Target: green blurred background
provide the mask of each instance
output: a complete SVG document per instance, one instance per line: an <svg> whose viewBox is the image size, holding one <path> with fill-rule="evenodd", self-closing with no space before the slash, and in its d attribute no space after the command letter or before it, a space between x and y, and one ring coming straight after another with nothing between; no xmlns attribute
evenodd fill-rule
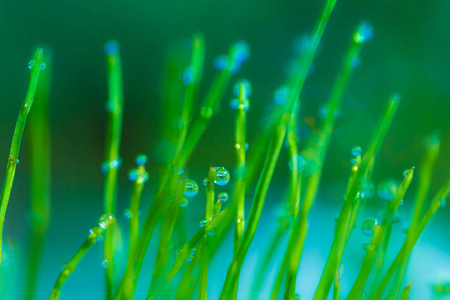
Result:
<svg viewBox="0 0 450 300"><path fill-rule="evenodd" d="M151 154L158 138L162 101L160 96L164 62L172 42L199 31L204 34L206 42L206 60L201 96L208 86L214 73L212 62L216 55L225 53L234 40L243 39L251 46L251 56L234 80L244 77L251 81L253 88L248 128L250 145L261 126L261 117L271 104L274 90L283 83L286 64L292 56L292 42L295 37L310 32L323 1L255 1L161 1L17 1L0 1L0 137L0 156L6 162L15 121L24 96L29 75L27 64L38 44L52 47L53 64L46 72L52 72L51 108L52 156L52 222L40 290L41 299L47 296L59 270L59 265L73 254L102 210L103 177L100 170L104 147L106 87L106 72L103 44L114 38L121 44L125 97L122 154L124 166L121 176L120 207L126 208L130 187L126 180L126 170L131 167L136 154L142 152ZM442 142L441 157L437 165L432 192L444 181L450 168L449 155L450 125L448 119L450 94L448 89L450 58L447 54L450 45L449 24L450 1L376 1L338 0L314 63L314 70L307 81L301 97L304 104L302 115L315 117L319 105L325 102L354 30L361 19L371 22L376 35L363 49L361 66L355 70L345 97L343 111L334 134L324 173L324 194L333 196L320 198L313 218L337 213L343 189L340 185L348 175L349 151L354 144L365 146L390 93L400 92L403 98L394 122L384 145L375 175L376 180L387 177L399 178L403 169L420 164L425 138L436 129L441 130ZM211 124L187 168L201 181L210 165L224 165L231 170L234 162L233 141L234 114L227 104L233 95L230 87L219 115ZM6 221L5 234L20 251L24 250L27 224L29 168L27 139L23 145ZM88 258L96 271L89 273L89 263L80 266L80 273L69 280L65 294L66 299L76 299L89 290L95 300L103 290L97 286L102 279L99 251L95 250L96 259ZM283 189L287 171L287 153L283 152L273 184L275 189ZM329 244L315 245L314 220L311 224L310 244L326 254ZM450 243L448 235L429 242L439 240L438 247ZM155 187L151 185L146 191L146 208ZM429 282L419 283L420 291L429 292ZM268 206L276 207L276 199L268 199ZM322 267L320 262L313 268L320 274ZM13 290L8 299L18 297ZM86 291L76 290L81 283ZM333 230L331 219L329 233ZM446 257L448 270L450 258Z"/></svg>

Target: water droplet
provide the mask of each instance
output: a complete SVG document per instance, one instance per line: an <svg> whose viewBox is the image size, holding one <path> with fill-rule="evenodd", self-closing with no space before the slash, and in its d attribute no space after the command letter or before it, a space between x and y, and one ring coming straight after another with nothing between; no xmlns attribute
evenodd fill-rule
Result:
<svg viewBox="0 0 450 300"><path fill-rule="evenodd" d="M379 226L379 222L375 219L370 219L363 222L361 229L363 234L367 236L372 236L375 232L376 226Z"/></svg>
<svg viewBox="0 0 450 300"><path fill-rule="evenodd" d="M330 113L329 109L327 105L321 105L319 108L318 113L318 117L322 119L327 119ZM338 108L337 108L333 110L332 115L333 119L338 119L341 115L341 110Z"/></svg>
<svg viewBox="0 0 450 300"><path fill-rule="evenodd" d="M188 199L184 198L183 198L180 203L180 207L187 207L189 203Z"/></svg>
<svg viewBox="0 0 450 300"><path fill-rule="evenodd" d="M234 85L233 90L235 96L238 97L240 94L241 85L244 85L245 89L245 96L248 97L250 96L252 89L250 82L246 79L241 79Z"/></svg>
<svg viewBox="0 0 450 300"><path fill-rule="evenodd" d="M366 292L364 291L362 291L358 293L358 297L359 299L366 300L367 298L368 297Z"/></svg>
<svg viewBox="0 0 450 300"><path fill-rule="evenodd" d="M293 42L292 45L292 49L295 56L299 56L304 53L304 52L313 50L314 46L313 40L312 39L310 35L304 34L304 35L296 37Z"/></svg>
<svg viewBox="0 0 450 300"><path fill-rule="evenodd" d="M273 102L280 105L285 103L289 93L289 89L287 87L283 86L284 87L281 87L274 92L274 95Z"/></svg>
<svg viewBox="0 0 450 300"><path fill-rule="evenodd" d="M243 145L238 143L236 144L235 145L235 149L239 149L244 148L245 151L247 151L249 146L248 143L244 143Z"/></svg>
<svg viewBox="0 0 450 300"><path fill-rule="evenodd" d="M190 251L191 256L192 255L195 255L197 249L196 248L192 248Z"/></svg>
<svg viewBox="0 0 450 300"><path fill-rule="evenodd" d="M207 232L207 235L212 236L216 235L215 234L215 230L214 229L212 230Z"/></svg>
<svg viewBox="0 0 450 300"><path fill-rule="evenodd" d="M231 100L230 103L230 107L233 109L238 109L239 105L239 99L235 98Z"/></svg>
<svg viewBox="0 0 450 300"><path fill-rule="evenodd" d="M374 33L373 32L373 28L370 24L366 22L362 22L359 26L357 32L355 33L353 38L356 43L362 43L366 41L368 41L373 38Z"/></svg>
<svg viewBox="0 0 450 300"><path fill-rule="evenodd" d="M192 83L194 81L196 73L196 68L193 66L189 66L183 71L182 80L184 85L188 85Z"/></svg>
<svg viewBox="0 0 450 300"><path fill-rule="evenodd" d="M173 170L177 175L180 175L184 173L184 169L180 167L181 168L176 169L178 168L174 167Z"/></svg>
<svg viewBox="0 0 450 300"><path fill-rule="evenodd" d="M204 106L202 107L201 107L200 111L200 115L204 118L208 119L212 117L213 111L214 110L210 107L208 106Z"/></svg>
<svg viewBox="0 0 450 300"><path fill-rule="evenodd" d="M439 202L439 206L441 207L445 207L447 204L447 199L445 198L441 199Z"/></svg>
<svg viewBox="0 0 450 300"><path fill-rule="evenodd" d="M215 170L215 176L214 183L216 183L218 185L222 186L227 185L230 179L230 176L229 171L222 167L216 167Z"/></svg>
<svg viewBox="0 0 450 300"><path fill-rule="evenodd" d="M352 58L350 63L353 68L358 68L361 64L361 58L359 57L354 57Z"/></svg>
<svg viewBox="0 0 450 300"><path fill-rule="evenodd" d="M199 222L199 226L202 227L204 227L207 223L207 221L206 220L202 220Z"/></svg>
<svg viewBox="0 0 450 300"><path fill-rule="evenodd" d="M356 146L352 148L351 153L354 156L360 156L362 152L362 150L360 146Z"/></svg>
<svg viewBox="0 0 450 300"><path fill-rule="evenodd" d="M246 111L248 111L250 106L249 103L250 102L246 99L245 99L242 104L240 104L238 108L241 109L242 109Z"/></svg>
<svg viewBox="0 0 450 300"><path fill-rule="evenodd" d="M409 174L410 170L411 169L405 169L403 172L403 177L405 177Z"/></svg>
<svg viewBox="0 0 450 300"><path fill-rule="evenodd" d="M191 286L195 286L197 282L197 280L194 276L190 276L188 284Z"/></svg>
<svg viewBox="0 0 450 300"><path fill-rule="evenodd" d="M362 198L369 198L373 196L374 192L374 186L372 182L367 180L368 179L361 179L360 182L361 185L360 186L359 196Z"/></svg>
<svg viewBox="0 0 450 300"><path fill-rule="evenodd" d="M136 181L139 177L139 174L137 169L133 169L128 172L128 180L132 181L132 182Z"/></svg>
<svg viewBox="0 0 450 300"><path fill-rule="evenodd" d="M193 255L189 255L186 260L187 261L189 262L193 260L194 256Z"/></svg>
<svg viewBox="0 0 450 300"><path fill-rule="evenodd" d="M107 268L109 267L109 261L105 259L102 261L102 267L106 269Z"/></svg>
<svg viewBox="0 0 450 300"><path fill-rule="evenodd" d="M42 62L39 67L40 70L45 70L46 68L46 63Z"/></svg>
<svg viewBox="0 0 450 300"><path fill-rule="evenodd" d="M115 219L113 215L111 214L103 214L99 219L99 225L102 229L106 229L113 225L115 223Z"/></svg>
<svg viewBox="0 0 450 300"><path fill-rule="evenodd" d="M145 172L139 176L137 180L138 183L143 183L147 181L149 177L149 176L147 172Z"/></svg>
<svg viewBox="0 0 450 300"><path fill-rule="evenodd" d="M104 50L105 54L109 56L118 55L119 53L119 49L120 49L118 41L112 40L105 43Z"/></svg>
<svg viewBox="0 0 450 300"><path fill-rule="evenodd" d="M136 165L141 166L146 165L148 161L148 157L144 154L140 154L136 157L135 161Z"/></svg>
<svg viewBox="0 0 450 300"><path fill-rule="evenodd" d="M227 201L229 197L227 192L222 192L218 194L218 200L221 202L227 202Z"/></svg>
<svg viewBox="0 0 450 300"><path fill-rule="evenodd" d="M218 55L214 60L213 64L215 69L219 71L222 71L226 69L228 65L228 60L229 60L227 55Z"/></svg>
<svg viewBox="0 0 450 300"><path fill-rule="evenodd" d="M245 61L249 58L250 54L250 48L248 44L245 41L239 40L233 45L233 60L239 63L241 63Z"/></svg>
<svg viewBox="0 0 450 300"><path fill-rule="evenodd" d="M306 162L302 155L296 155L297 161L297 172L301 172L304 168L306 164ZM293 171L292 161L291 159L288 163L288 166L291 171Z"/></svg>
<svg viewBox="0 0 450 300"><path fill-rule="evenodd" d="M105 105L105 107L106 111L110 112L115 110L116 106L114 101L112 100L108 100Z"/></svg>
<svg viewBox="0 0 450 300"><path fill-rule="evenodd" d="M182 253L182 249L177 249L176 252L177 257L178 256Z"/></svg>
<svg viewBox="0 0 450 300"><path fill-rule="evenodd" d="M203 185L206 186L207 186L208 182L208 180L206 177L203 181Z"/></svg>
<svg viewBox="0 0 450 300"><path fill-rule="evenodd" d="M377 194L379 198L383 200L390 201L394 200L396 192L398 187L398 183L393 179L388 179L381 181L377 186Z"/></svg>
<svg viewBox="0 0 450 300"><path fill-rule="evenodd" d="M401 98L401 94L399 93L393 93L390 98L391 101L399 103L397 102L400 102Z"/></svg>
<svg viewBox="0 0 450 300"><path fill-rule="evenodd" d="M196 195L197 195L199 187L198 186L197 182L191 179L185 179L185 182L184 195L188 197L193 197Z"/></svg>
<svg viewBox="0 0 450 300"><path fill-rule="evenodd" d="M235 74L238 73L241 67L241 63L234 60L232 60L229 67L229 70L231 74Z"/></svg>
<svg viewBox="0 0 450 300"><path fill-rule="evenodd" d="M114 159L108 162L106 161L101 164L101 170L103 174L104 174L108 173L110 169L119 169L122 164L122 162L121 158L116 158L118 159Z"/></svg>
<svg viewBox="0 0 450 300"><path fill-rule="evenodd" d="M34 60L30 60L28 64L28 68L31 69L36 65L35 61Z"/></svg>
<svg viewBox="0 0 450 300"><path fill-rule="evenodd" d="M128 207L128 209L125 209L124 212L124 217L127 219L131 219L132 215L131 211Z"/></svg>
<svg viewBox="0 0 450 300"><path fill-rule="evenodd" d="M19 164L19 159L17 159L16 162L16 164Z"/></svg>

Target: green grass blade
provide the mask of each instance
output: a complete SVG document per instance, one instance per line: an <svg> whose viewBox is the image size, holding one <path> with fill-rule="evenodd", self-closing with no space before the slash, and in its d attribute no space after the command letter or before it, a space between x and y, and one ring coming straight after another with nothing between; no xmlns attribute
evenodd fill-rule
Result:
<svg viewBox="0 0 450 300"><path fill-rule="evenodd" d="M40 83L37 88L33 108L29 116L29 128L27 137L30 142L31 176L31 182L30 191L31 197L30 202L31 226L28 241L28 248L25 281L25 291L23 295L23 300L31 300L35 299L37 283L41 269L42 256L47 234L51 208L50 197L51 167L51 151L49 121L49 105L52 61L51 52L45 50L45 57L42 59L46 61L46 71L40 74Z"/></svg>
<svg viewBox="0 0 450 300"><path fill-rule="evenodd" d="M110 215L104 215L101 217L109 217L105 220L100 220L99 226L92 227L90 230L90 234L86 240L67 264L63 265L63 269L59 275L53 288L50 296L48 300L56 300L59 298L61 291L63 285L69 276L70 274L74 272L77 265L96 242L101 238L104 231L108 231L115 223L115 218Z"/></svg>
<svg viewBox="0 0 450 300"><path fill-rule="evenodd" d="M33 59L30 63L31 69L31 74L26 96L19 113L13 136L8 160L6 168L6 173L0 197L0 266L1 264L2 241L5 218L7 208L13 184L20 147L23 134L27 118L34 100L35 96L42 64L43 48L38 48L35 53Z"/></svg>

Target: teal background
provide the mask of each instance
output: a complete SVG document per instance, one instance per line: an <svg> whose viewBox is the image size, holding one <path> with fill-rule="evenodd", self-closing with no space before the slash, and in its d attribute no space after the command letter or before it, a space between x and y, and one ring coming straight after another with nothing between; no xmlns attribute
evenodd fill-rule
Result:
<svg viewBox="0 0 450 300"><path fill-rule="evenodd" d="M171 43L199 31L204 34L206 43L206 61L201 93L205 92L214 73L212 62L215 55L225 53L234 40L243 39L250 43L252 55L233 81L244 76L253 84L248 132L250 145L261 126L260 119L271 102L273 91L283 83L285 65L292 56L291 44L294 37L311 32L323 1L111 1L4 1L0 1L0 154L5 164L17 114L24 96L29 75L27 65L37 45L49 45L53 56L51 95L52 167L53 174L52 193L53 214L38 298L46 298L59 271L59 265L69 259L85 237L91 224L95 223L102 210L103 177L99 169L103 154L106 114L104 108L106 100L106 71L103 45L107 40L116 39L121 43L125 98L122 154L124 165L120 180L120 208L126 208L130 186L126 179L126 170L132 166L134 156L139 152L151 153L158 136L162 104L160 94L164 61ZM302 95L304 116L315 116L319 105L325 102L353 32L359 22L364 19L373 25L376 35L363 49L361 66L355 70L345 97L342 117L337 123L325 169L322 193L313 212L307 249L318 261L303 259L300 273L311 270L311 280L318 280L333 231L332 218L323 224L319 221L335 215L339 208L348 169L349 151L354 144L365 146L391 92L400 92L403 96L397 115L383 147L374 180L389 177L400 178L403 169L420 164L425 137L438 128L442 132L442 149L432 187L432 194L448 175L450 127L448 116L450 106L448 89L450 61L448 51L450 42L448 14L450 6L448 1L338 1L314 63L314 71L307 81ZM234 113L226 104L233 95L230 88L221 111L211 124L187 168L199 183L206 174L209 165L223 165L232 170L234 161L233 142ZM21 254L25 248L28 201L28 145L25 137L6 221L5 234ZM100 247L97 246L68 281L61 299L99 298L103 291ZM442 252L450 243L448 236L438 234L447 224L448 210L432 223L435 229L426 231L418 246L424 247L419 258L450 269L450 257ZM283 151L272 185L274 194L269 195L264 217L269 221L277 205L276 195L286 187L288 153ZM441 275L435 267L418 268L411 299L428 299L431 281L440 276L450 280L450 274ZM188 207L194 229L201 215L202 198L198 196ZM210 291L220 289L224 273L216 272ZM155 186L146 188L143 206L148 207ZM248 269L251 275L251 262L258 258L257 246L250 249ZM9 278L13 282L21 276L22 258L17 253L18 276ZM375 197L371 205L374 216L381 208ZM362 254L356 239L348 251ZM17 299L21 289L13 289L8 299ZM151 179L155 179L156 163L150 162ZM351 285L352 272L350 266L348 279ZM408 198L403 213L408 214ZM308 280L299 285L306 288ZM264 241L256 239L255 246ZM226 264L217 267L224 271Z"/></svg>

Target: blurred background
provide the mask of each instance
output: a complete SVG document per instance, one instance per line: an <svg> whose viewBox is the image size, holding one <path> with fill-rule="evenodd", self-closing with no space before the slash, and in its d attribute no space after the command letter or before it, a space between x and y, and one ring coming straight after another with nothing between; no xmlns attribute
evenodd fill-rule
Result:
<svg viewBox="0 0 450 300"><path fill-rule="evenodd" d="M0 1L0 158L6 163L17 114L24 98L29 77L28 63L38 45L49 47L47 72L51 72L50 118L52 145L52 215L37 299L47 299L63 262L67 262L84 240L103 209L103 176L100 171L104 148L107 91L104 43L113 38L121 45L125 99L122 148L123 170L120 174L119 210L127 208L131 185L125 175L139 152L150 155L150 180L144 193L143 212L149 206L156 176L153 168L159 161L154 154L160 131L164 64L173 43L198 31L204 33L206 44L205 69L199 97L204 95L215 71L212 63L215 56L227 52L230 45L239 38L248 41L252 55L232 81L245 77L252 83L251 108L248 113L248 132L250 147L260 128L262 116L272 105L273 92L284 82L287 65L292 57L292 43L295 38L311 31L323 1L262 0L192 1L159 0L155 1L47 1ZM297 289L303 299L311 299L333 237L334 218L340 208L349 170L350 149L355 145L365 146L390 94L395 91L402 94L401 104L380 154L374 176L375 183L387 178L401 179L403 169L420 165L426 137L438 128L442 139L441 155L437 163L431 190L432 195L447 177L450 165L449 80L450 58L447 54L450 44L448 13L450 9L449 1L375 1L338 0L301 96L303 107L302 116L317 119L317 108L326 101L346 49L359 22L365 20L374 27L375 37L363 48L360 67L355 70L345 96L341 118L337 122L327 159L320 194L312 214L306 248L302 261ZM444 234L450 215L448 209L440 212L424 233L413 253L405 281L415 280L410 299L432 299L432 284L440 280L450 280L449 234ZM29 147L25 136L6 218L4 239L8 241L14 275L1 280L19 284L9 286L3 299L20 299L28 226L29 192ZM210 125L186 169L190 176L199 182L206 176L210 165L223 165L232 171L234 163L233 139L234 115L228 104L233 92L230 86L220 112ZM282 151L257 235L244 266L239 299L246 299L254 268L265 249L262 233L270 229L280 209L279 194L286 191L288 151ZM101 246L97 245L86 257L64 287L61 299L100 299L103 294L103 276ZM356 229L343 261L342 292L349 291L364 254L361 233ZM232 251L232 239L213 262L209 290L211 300L218 297ZM403 229L409 221L409 210L416 184L414 182L401 210L403 217L393 237L393 253L404 239ZM203 213L203 188L186 209L194 231ZM367 217L379 217L383 206L375 195L368 203ZM148 282L142 280L139 290L146 291ZM151 259L143 275L151 273ZM302 130L307 138L309 128L304 126ZM118 220L125 225L127 221L120 215ZM279 261L274 261L272 277Z"/></svg>

